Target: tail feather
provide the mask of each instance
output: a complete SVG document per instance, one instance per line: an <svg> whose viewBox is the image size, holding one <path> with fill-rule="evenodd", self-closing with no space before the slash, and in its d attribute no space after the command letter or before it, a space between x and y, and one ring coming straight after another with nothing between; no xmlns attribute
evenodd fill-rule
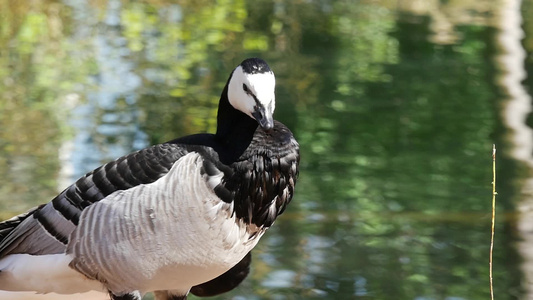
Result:
<svg viewBox="0 0 533 300"><path fill-rule="evenodd" d="M0 290L0 299L19 300L70 300L74 299L79 300L109 300L109 294L95 291L85 293L81 293L72 295L70 294L68 295L52 293L42 294L38 294L34 292L18 292L4 291Z"/></svg>
<svg viewBox="0 0 533 300"><path fill-rule="evenodd" d="M27 218L33 215L36 211L40 209L43 205L42 205L35 207L28 211L22 214L16 216L10 219L4 221L0 223L0 242L4 240L12 231L14 229Z"/></svg>
<svg viewBox="0 0 533 300"><path fill-rule="evenodd" d="M103 285L99 282L88 278L68 266L72 258L65 254L36 255L22 254L13 254L3 257L0 261L0 290L9 291L33 291L39 293L46 293L53 292L61 294L68 294L86 292L93 290L105 292Z"/></svg>

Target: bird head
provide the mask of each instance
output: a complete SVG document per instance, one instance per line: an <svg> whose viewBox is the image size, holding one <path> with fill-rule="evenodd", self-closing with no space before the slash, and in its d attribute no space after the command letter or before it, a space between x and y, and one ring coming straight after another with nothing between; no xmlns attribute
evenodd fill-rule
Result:
<svg viewBox="0 0 533 300"><path fill-rule="evenodd" d="M273 72L264 60L257 58L250 58L243 61L233 72L228 85L228 99L230 104L236 109L256 120L261 127L267 130L272 129L274 125L273 119L273 115L275 107L275 77Z"/></svg>

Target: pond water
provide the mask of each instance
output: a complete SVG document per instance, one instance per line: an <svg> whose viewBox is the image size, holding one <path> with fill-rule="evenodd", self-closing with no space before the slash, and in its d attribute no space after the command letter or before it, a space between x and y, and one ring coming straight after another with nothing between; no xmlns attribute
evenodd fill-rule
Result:
<svg viewBox="0 0 533 300"><path fill-rule="evenodd" d="M112 159L148 145L197 132L214 132L218 98L231 70L246 57L259 56L267 60L277 76L276 118L290 127L301 145L301 173L293 203L256 247L251 275L237 290L213 299L488 299L492 180L492 143L497 146L497 208L494 251L494 290L497 299L533 299L533 196L533 138L530 115L533 80L533 46L532 0L422 1L411 0L313 1L242 1L116 1L0 1L0 220L47 201L84 173Z"/></svg>

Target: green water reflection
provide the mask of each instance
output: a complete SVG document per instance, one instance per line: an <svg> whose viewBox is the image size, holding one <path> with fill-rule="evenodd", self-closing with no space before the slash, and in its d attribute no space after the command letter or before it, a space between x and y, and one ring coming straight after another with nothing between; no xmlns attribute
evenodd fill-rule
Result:
<svg viewBox="0 0 533 300"><path fill-rule="evenodd" d="M300 142L302 155L301 175L294 202L256 249L252 275L239 289L216 299L489 299L488 262L490 232L491 146L496 141L502 153L511 148L500 112L508 95L499 80L505 73L497 60L503 51L499 39L502 15L512 1L335 1L198 1L76 1L0 2L0 216L5 219L32 206L48 201L71 181L100 164L141 147L191 133L214 130L218 98L230 70L245 57L259 56L267 60L277 75L277 118L289 126ZM528 299L521 267L524 260L515 247L518 235L513 212L520 195L519 183L529 175L508 155L503 155L499 167L499 214L496 232L494 274L497 299ZM524 18L525 39L519 40L526 52L525 70L533 73L533 22ZM522 16L531 15L533 0L522 2ZM532 76L523 80L524 88L533 88Z"/></svg>

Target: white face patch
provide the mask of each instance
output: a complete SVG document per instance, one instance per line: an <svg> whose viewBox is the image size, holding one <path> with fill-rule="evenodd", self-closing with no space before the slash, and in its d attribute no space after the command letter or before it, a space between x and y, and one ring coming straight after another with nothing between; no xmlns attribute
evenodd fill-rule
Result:
<svg viewBox="0 0 533 300"><path fill-rule="evenodd" d="M231 105L235 108L255 119L252 115L255 106L257 106L256 101L251 94L253 94L259 103L272 115L275 108L275 75L271 72L250 74L244 73L242 67L238 66L234 71L229 83L228 90L228 98ZM243 84L250 91L247 93L244 89Z"/></svg>

